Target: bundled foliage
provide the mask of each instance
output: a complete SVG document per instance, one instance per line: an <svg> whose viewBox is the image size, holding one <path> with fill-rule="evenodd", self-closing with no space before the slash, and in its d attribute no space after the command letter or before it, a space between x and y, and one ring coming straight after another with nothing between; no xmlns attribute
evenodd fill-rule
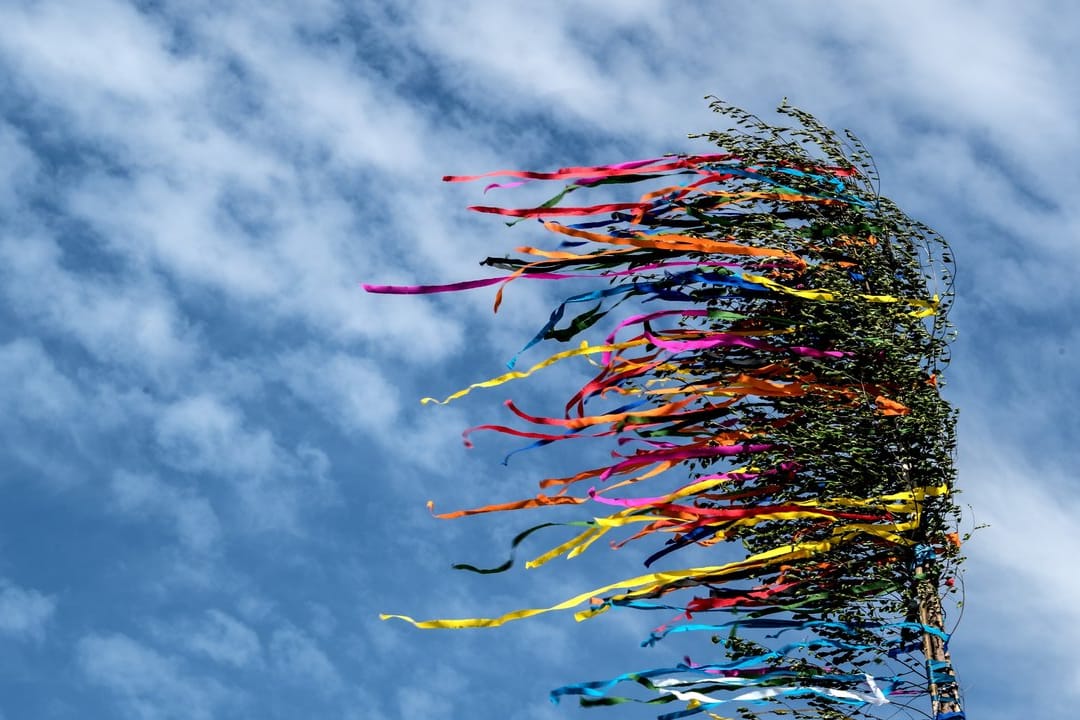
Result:
<svg viewBox="0 0 1080 720"><path fill-rule="evenodd" d="M746 112L715 100L712 106L733 128L704 135L722 151L542 173L490 173L515 179L488 189L547 180L566 182L564 189L540 208L472 208L521 220L536 217L562 241L558 247L484 260L509 275L437 287L366 286L372 292L424 293L500 284L521 280L597 279L597 288L565 298L524 350L547 340L567 343L606 324L610 331L601 343L574 345L531 368L477 384L448 398L530 375L555 362L583 356L599 367L595 377L569 397L562 417L537 417L507 402L527 428L494 425L479 428L532 439L534 448L588 435L612 441L618 449L614 464L540 482L541 495L443 516L576 504L594 510L576 525L578 533L526 564L533 568L561 555L575 556L609 533L628 534L613 545L667 536L645 559L649 574L610 583L554 606L481 618L411 622L420 627L486 627L552 610L578 608L578 620L616 608L668 609L676 615L642 643L650 646L673 632L707 632L719 657L705 664L683 663L560 688L551 697L577 696L584 705L685 703L660 717L670 720L698 713L788 714L826 718L855 716L930 693L939 719L960 717L957 686L948 659L940 596L954 588L960 557L954 485L955 412L939 394L948 353L952 258L942 238L879 195L871 156L850 132L841 138L806 113L784 104L778 109L795 127L775 127ZM704 567L662 570L681 548L722 544L744 550L737 560ZM563 202L595 188L620 188L638 182L648 190L633 200L570 207ZM615 694L628 681L651 691L645 698ZM558 523L542 523L519 534L514 547ZM567 321L568 309L587 308ZM620 306L628 316L612 322Z"/></svg>

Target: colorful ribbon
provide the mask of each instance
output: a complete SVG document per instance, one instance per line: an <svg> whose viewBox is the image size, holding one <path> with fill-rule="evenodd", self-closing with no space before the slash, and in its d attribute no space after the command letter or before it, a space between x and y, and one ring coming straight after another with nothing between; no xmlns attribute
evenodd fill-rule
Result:
<svg viewBox="0 0 1080 720"><path fill-rule="evenodd" d="M520 278L558 282L595 278L596 287L565 297L509 364L510 371L425 403L445 403L531 375L562 361L591 362L597 373L564 403L561 416L530 412L508 399L513 424L485 423L463 433L492 432L534 441L506 456L570 440L614 440L613 462L566 477L543 479L538 495L437 515L441 518L559 506L604 507L610 514L534 525L512 538L509 560L491 569L459 562L458 569L487 574L511 569L516 551L539 532L578 531L524 564L536 569L559 557L573 558L613 533L615 550L635 540L661 540L643 559L648 568L691 546L743 545L742 558L718 564L659 570L597 586L549 606L522 609L490 617L424 620L384 613L423 629L492 627L553 611L572 610L580 622L615 608L674 611L676 617L654 630L642 645L653 646L672 633L707 631L730 662L660 668L559 688L551 699L576 694L585 705L686 702L686 709L659 717L674 720L730 703L755 705L830 702L857 709L926 690L907 679L908 666L885 672L925 636L948 642L944 628L911 621L919 598L915 588L958 562L952 483L953 412L938 394L950 299L929 291L920 257L943 242L875 194L864 169L838 155L831 135L811 122L804 134L818 140L828 159L815 159L768 136L722 135L736 150L716 154L672 156L547 172L506 171L444 178L452 183L500 177L516 180L489 184L485 191L550 180L569 183L546 203L524 208L477 206L471 210L516 219L535 219L558 240L555 248L521 247L522 257L487 258L483 263L508 275L432 286L363 285L370 293L429 294L497 286L496 310L507 284ZM640 183L653 187L636 198L570 206L559 204L592 188ZM544 342L578 342L521 371L513 370L518 357ZM943 693L956 684L951 665L930 661L927 679ZM622 682L634 682L653 694L645 701L607 694ZM575 339L606 321L612 325L599 344ZM788 631L810 637L772 650L770 641ZM701 612L735 615L724 622L694 622ZM656 490L627 497L620 491L644 482ZM568 493L584 480L594 484L580 497ZM588 308L566 320L567 308L583 304ZM612 313L623 304L631 309L621 320ZM585 219L573 226L553 220L569 217Z"/></svg>

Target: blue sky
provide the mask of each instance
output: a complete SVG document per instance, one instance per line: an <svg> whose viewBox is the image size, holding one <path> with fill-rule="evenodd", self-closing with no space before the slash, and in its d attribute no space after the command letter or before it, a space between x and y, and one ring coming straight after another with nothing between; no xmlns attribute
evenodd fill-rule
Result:
<svg viewBox="0 0 1080 720"><path fill-rule="evenodd" d="M441 184L440 176L510 167L544 169L708 148L685 137L717 126L701 98L709 93L764 114L784 98L863 138L880 166L883 193L948 237L959 260L956 343L947 396L961 408L959 478L973 523L990 523L968 546L967 607L952 648L973 719L1072 718L1080 693L1076 510L1078 309L1077 166L1080 63L1072 46L1080 8L1053 2L676 3L479 1L349 2L25 2L0 2L0 531L0 719L491 718L525 720L652 716L547 704L552 686L676 660L681 646L637 649L644 621L618 612L578 627L569 617L542 618L489 632L425 632L376 620L383 610L427 617L482 615L557 600L636 567L634 557L603 553L534 572L486 578L451 572L450 563L498 560L523 518L435 522L423 506L431 498L447 509L518 497L537 480L583 459L530 453L505 468L497 462L507 447L489 438L465 452L459 431L498 418L505 388L442 409L417 402L493 375L532 332L551 299L538 287L514 287L497 319L487 292L424 299L365 295L359 283L440 283L480 276L476 260L536 239L534 230L467 214L481 187ZM523 400L566 386L558 373L512 392Z"/></svg>

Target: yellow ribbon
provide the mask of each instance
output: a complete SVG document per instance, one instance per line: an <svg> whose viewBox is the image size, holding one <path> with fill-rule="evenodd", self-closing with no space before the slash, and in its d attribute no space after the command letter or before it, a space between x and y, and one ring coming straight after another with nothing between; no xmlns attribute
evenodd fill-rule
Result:
<svg viewBox="0 0 1080 720"><path fill-rule="evenodd" d="M558 353L524 371L513 371L491 379L470 385L466 388L455 393L440 401L434 398L426 397L421 400L422 404L434 403L445 404L470 393L473 389L493 387L502 384L511 380L524 378L561 360L572 357L615 351L646 344L648 340L640 339L611 345L589 346L587 342L583 340L579 348Z"/></svg>
<svg viewBox="0 0 1080 720"><path fill-rule="evenodd" d="M864 532L900 545L911 545L916 542L899 534L917 528L919 521L916 503L925 496L946 494L948 490L943 484L933 488L921 488L878 498L916 507L916 516L908 521L887 526L862 523L849 524L833 529L832 539L794 543L759 553L741 560L717 566L708 566L647 574L609 584L575 596L550 607L517 610L494 618L471 618L418 621L408 616L392 614L380 614L380 619L400 619L422 629L452 629L496 627L512 621L560 610L571 609L608 591L630 587L634 589L612 597L611 601L631 599L648 595L661 587L687 579L718 579L740 570L778 564L811 557L826 552ZM575 613L575 619L581 621L606 611L610 604ZM849 502L872 502L851 499Z"/></svg>
<svg viewBox="0 0 1080 720"><path fill-rule="evenodd" d="M838 294L828 290L801 290L790 288L763 276L746 273L743 277L748 281L760 284L772 290L810 300L833 301L840 299ZM877 303L903 303L912 307L923 308L907 314L917 318L929 317L936 314L941 299L935 294L931 300L907 299L886 295L870 295L860 294L855 296L868 302Z"/></svg>
<svg viewBox="0 0 1080 720"><path fill-rule="evenodd" d="M525 568L534 569L566 553L568 559L578 556L609 530L631 524L674 519L667 515L639 514L643 507L631 507L605 517L592 518L593 526L567 541L526 563ZM899 513L916 513L920 502L928 496L948 494L948 486L940 485L932 488L917 488L912 491L866 499L843 498L826 501L808 500L785 503L799 507L815 507L827 510L839 507L877 509ZM773 520L811 519L829 516L824 513L812 510L786 510L749 517L724 520L718 518L715 524L722 524L726 527L743 527ZM670 502L696 493L722 483L725 479L714 479L689 486L664 498L662 502ZM891 539L899 536L892 531L900 531L901 525L891 525L892 530L884 529L885 534L868 528L882 528L883 526L871 524L848 524L844 528L858 528L868 533ZM903 529L913 529L904 524Z"/></svg>

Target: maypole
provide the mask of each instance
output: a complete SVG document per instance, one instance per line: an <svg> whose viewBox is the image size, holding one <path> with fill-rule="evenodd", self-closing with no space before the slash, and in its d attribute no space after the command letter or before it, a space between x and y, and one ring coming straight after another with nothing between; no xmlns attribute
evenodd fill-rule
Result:
<svg viewBox="0 0 1080 720"><path fill-rule="evenodd" d="M803 112L783 104L778 110L796 126L775 127L746 112L714 100L712 107L735 127L706 135L721 151L541 172L509 171L445 179L457 182L499 177L485 191L554 180L564 186L551 200L531 208L471 207L518 222L538 219L556 242L483 261L504 275L440 286L364 286L370 293L417 294L497 286L496 310L509 283L520 281L593 282L592 288L567 296L509 363L510 372L456 392L440 403L531 375L559 362L591 362L596 374L553 415L534 414L507 400L518 425L487 424L465 432L491 431L532 441L521 451L586 437L614 443L613 464L540 481L540 494L439 515L443 518L565 505L582 507L582 520L534 524L513 538L512 551L543 534L563 532L557 544L525 563L527 569L579 555L604 538L616 549L643 540L666 538L646 555L644 575L605 583L555 604L488 617L420 621L388 614L421 628L487 628L552 611L573 610L579 622L613 610L644 610L669 615L641 644L652 647L673 633L707 633L709 657L564 686L551 692L553 702L572 695L587 706L627 703L684 704L658 717L671 720L701 713L836 718L876 715L928 695L935 720L962 719L959 689L947 650L950 633L941 599L956 591L960 543L954 485L955 413L939 393L948 356L952 258L942 238L879 195L872 158L850 133L840 137ZM635 184L643 189L623 202L567 203L594 190L618 191ZM676 561L691 546L714 548L723 561L687 568ZM523 370L516 363L535 346L551 341L571 345ZM513 557L499 567L455 566L475 573L503 572L513 566ZM647 695L622 694L624 685L639 685ZM600 342L579 339L604 327Z"/></svg>

